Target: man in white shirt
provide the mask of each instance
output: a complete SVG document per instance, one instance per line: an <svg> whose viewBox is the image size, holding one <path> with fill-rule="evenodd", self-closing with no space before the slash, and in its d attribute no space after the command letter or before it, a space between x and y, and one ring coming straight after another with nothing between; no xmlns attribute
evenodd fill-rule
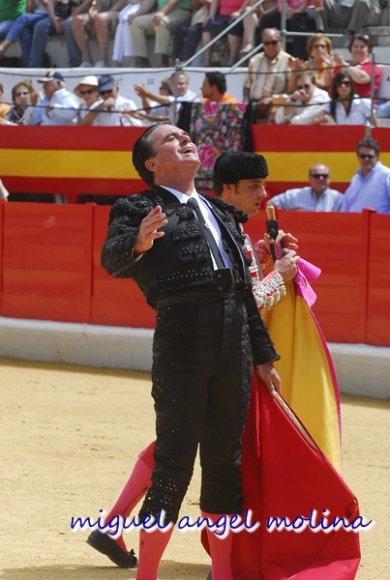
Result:
<svg viewBox="0 0 390 580"><path fill-rule="evenodd" d="M59 71L49 70L46 75L37 81L43 85L43 89L45 96L38 103L38 109L42 109L42 115L40 121L40 125L71 125L75 123L78 108L79 104L75 96L65 88L65 79Z"/></svg>
<svg viewBox="0 0 390 580"><path fill-rule="evenodd" d="M141 126L143 122L131 116L130 111L136 111L137 107L134 101L121 96L119 93L119 87L113 75L105 74L98 77L98 92L103 100L101 104L96 107L95 111L97 118L93 125L104 126Z"/></svg>
<svg viewBox="0 0 390 580"><path fill-rule="evenodd" d="M307 72L301 72L296 75L296 89L290 97L286 105L280 107L276 113L275 118L276 124L297 124L310 125L315 121L317 116L323 111L323 105L330 101L329 95L326 91L319 89L316 85L314 76Z"/></svg>
<svg viewBox="0 0 390 580"><path fill-rule="evenodd" d="M309 186L287 190L286 192L274 196L268 201L267 205L271 205L281 209L291 210L316 211L340 211L344 195L336 190L330 189L330 168L323 164L317 164L309 168Z"/></svg>

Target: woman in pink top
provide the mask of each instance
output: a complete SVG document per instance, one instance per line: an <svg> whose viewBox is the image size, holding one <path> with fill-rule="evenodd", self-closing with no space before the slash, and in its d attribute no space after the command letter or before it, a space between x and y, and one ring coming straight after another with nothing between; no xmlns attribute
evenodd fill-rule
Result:
<svg viewBox="0 0 390 580"><path fill-rule="evenodd" d="M223 30L234 20L242 14L242 9L246 3L245 0L211 0L210 11L207 19L204 24L202 38L203 45L209 43L212 37L217 35ZM229 31L227 36L229 47L229 59L228 66L232 65L237 61L239 53L243 31L243 25L241 21ZM207 49L204 54L204 65L209 67L210 63L212 49Z"/></svg>

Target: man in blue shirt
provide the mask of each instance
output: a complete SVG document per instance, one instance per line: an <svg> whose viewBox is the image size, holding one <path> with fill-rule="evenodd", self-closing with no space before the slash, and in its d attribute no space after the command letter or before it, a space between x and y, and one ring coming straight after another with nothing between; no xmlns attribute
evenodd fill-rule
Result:
<svg viewBox="0 0 390 580"><path fill-rule="evenodd" d="M267 205L272 205L281 209L311 211L339 211L343 200L343 195L339 192L329 188L330 180L330 169L325 165L321 164L317 164L309 168L309 181L310 185L302 188L290 189L285 192L272 197L269 201Z"/></svg>
<svg viewBox="0 0 390 580"><path fill-rule="evenodd" d="M341 211L352 212L360 212L364 209L372 209L380 213L390 213L390 169L382 164L379 160L380 150L379 144L373 138L367 138L358 142L357 147L357 155L361 168L357 171L345 193L341 209Z"/></svg>

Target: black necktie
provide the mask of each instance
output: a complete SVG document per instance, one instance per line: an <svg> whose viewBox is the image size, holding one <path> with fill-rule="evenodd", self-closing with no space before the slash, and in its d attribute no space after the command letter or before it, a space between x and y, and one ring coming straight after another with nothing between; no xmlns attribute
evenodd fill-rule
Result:
<svg viewBox="0 0 390 580"><path fill-rule="evenodd" d="M187 203L191 207L195 213L197 217L199 223L199 227L207 242L218 269L222 269L226 268L221 255L217 244L215 239L205 221L197 201L196 199L190 198Z"/></svg>

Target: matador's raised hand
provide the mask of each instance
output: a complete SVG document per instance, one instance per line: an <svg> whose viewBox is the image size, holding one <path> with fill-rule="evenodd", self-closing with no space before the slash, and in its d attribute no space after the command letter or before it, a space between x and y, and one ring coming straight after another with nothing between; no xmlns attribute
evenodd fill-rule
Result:
<svg viewBox="0 0 390 580"><path fill-rule="evenodd" d="M133 254L135 257L151 249L155 239L163 237L166 234L158 229L165 226L168 222L165 213L163 213L161 206L157 205L141 222L138 234L133 249Z"/></svg>

